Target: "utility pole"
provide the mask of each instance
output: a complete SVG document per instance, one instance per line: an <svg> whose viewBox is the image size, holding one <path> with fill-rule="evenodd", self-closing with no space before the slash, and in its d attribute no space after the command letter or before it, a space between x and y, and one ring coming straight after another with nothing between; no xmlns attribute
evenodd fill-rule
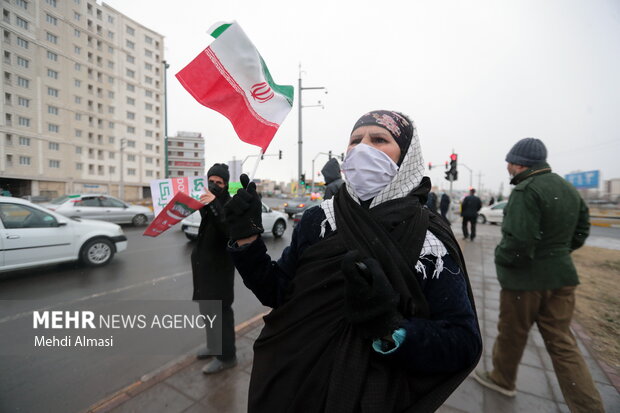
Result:
<svg viewBox="0 0 620 413"><path fill-rule="evenodd" d="M324 105L319 101L317 105L302 105L302 92L305 90L312 90L327 89L324 87L302 87L302 77L301 62L299 65L298 92L298 178L298 182L300 179L303 172L303 167L302 163L303 153L302 125L302 109L306 107L320 107L324 109Z"/></svg>
<svg viewBox="0 0 620 413"><path fill-rule="evenodd" d="M462 163L460 163L460 166L462 166L469 170L470 176L469 184L470 188L470 190L473 186L473 182L472 178L473 172L471 168L470 168L466 165Z"/></svg>
<svg viewBox="0 0 620 413"><path fill-rule="evenodd" d="M165 161L165 173L164 178L168 179L169 175L168 154L168 128L167 95L167 69L169 68L169 64L164 60L163 62L164 70L164 77L163 81L164 85L164 139Z"/></svg>
<svg viewBox="0 0 620 413"><path fill-rule="evenodd" d="M123 137L120 141L120 177L119 194L119 198L124 201L124 150L127 139Z"/></svg>
<svg viewBox="0 0 620 413"><path fill-rule="evenodd" d="M480 172L482 171L479 171L478 176L478 189L481 193L482 191L481 177L484 175Z"/></svg>

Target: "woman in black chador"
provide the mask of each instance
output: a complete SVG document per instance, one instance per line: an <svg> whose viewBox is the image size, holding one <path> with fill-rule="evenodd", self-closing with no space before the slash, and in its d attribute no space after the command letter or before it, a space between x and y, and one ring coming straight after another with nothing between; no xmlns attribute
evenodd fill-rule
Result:
<svg viewBox="0 0 620 413"><path fill-rule="evenodd" d="M260 205L254 184L247 185L247 176L242 176L243 187L226 206L233 260L245 283L264 304L273 308L254 346L254 362L249 392L249 412L423 412L436 410L476 365L481 353L481 339L472 295L462 254L446 221L423 207L431 186L430 180L423 176L424 164L415 127L407 117L397 112L380 110L366 113L356 123L349 138L346 158L342 166L346 181L334 198L306 211L294 230L291 243L278 261L272 261L261 238Z"/></svg>

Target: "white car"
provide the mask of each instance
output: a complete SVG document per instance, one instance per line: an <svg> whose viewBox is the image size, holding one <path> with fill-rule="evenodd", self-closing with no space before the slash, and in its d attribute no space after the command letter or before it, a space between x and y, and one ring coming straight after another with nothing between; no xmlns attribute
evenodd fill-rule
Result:
<svg viewBox="0 0 620 413"><path fill-rule="evenodd" d="M282 237L286 229L286 221L287 217L286 214L273 210L263 203L262 206L262 224L265 231L271 231L274 237L278 238ZM181 221L181 229L189 240L197 240L201 217L200 212L196 210L193 214Z"/></svg>
<svg viewBox="0 0 620 413"><path fill-rule="evenodd" d="M56 263L79 260L89 266L101 266L109 263L115 254L127 249L127 239L120 226L112 223L91 220L71 219L22 199L11 197L0 197L0 272Z"/></svg>
<svg viewBox="0 0 620 413"><path fill-rule="evenodd" d="M102 194L78 194L74 195L65 195L55 199L48 203L41 205L47 208L58 213L71 218L82 218L106 221L119 224L130 223L136 226L141 226L147 224L154 216L153 212L147 207L136 205L128 204L116 198Z"/></svg>
<svg viewBox="0 0 620 413"><path fill-rule="evenodd" d="M500 224L503 222L503 211L508 201L501 201L489 206L481 208L479 212L478 219L478 223L485 224L483 223Z"/></svg>

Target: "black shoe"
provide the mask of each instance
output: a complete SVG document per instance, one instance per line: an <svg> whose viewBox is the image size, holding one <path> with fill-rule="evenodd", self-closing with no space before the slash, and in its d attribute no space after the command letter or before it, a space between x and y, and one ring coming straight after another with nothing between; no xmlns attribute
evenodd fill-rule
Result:
<svg viewBox="0 0 620 413"><path fill-rule="evenodd" d="M200 360L204 359L208 359L214 357L213 351L206 347L204 347L197 352L196 357L196 358Z"/></svg>

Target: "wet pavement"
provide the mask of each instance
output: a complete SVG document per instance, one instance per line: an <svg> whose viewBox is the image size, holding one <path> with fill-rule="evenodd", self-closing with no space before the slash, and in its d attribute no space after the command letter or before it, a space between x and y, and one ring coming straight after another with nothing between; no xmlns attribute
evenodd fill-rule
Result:
<svg viewBox="0 0 620 413"><path fill-rule="evenodd" d="M262 317L257 316L237 327L237 341L239 364L234 368L212 376L205 376L200 372L206 361L196 361L193 352L145 376L139 381L91 407L88 412L165 412L169 413L192 412L217 412L230 413L245 412L247 408L247 394L252 362L252 346L262 327ZM442 413L483 412L493 413L522 412L569 412L561 393L540 333L535 326L530 334L518 374L516 397L510 398L480 386L470 375L438 411ZM497 334L496 324L498 317L500 287L497 281L493 259L493 251L499 239L499 228L480 224L475 242L460 241L466 260L476 302L485 349L479 366L490 370L492 345ZM579 345L602 397L607 413L620 412L620 378L618 372L598 361L588 347L589 339L579 325L574 324L573 328L577 337ZM460 233L460 226L454 225L455 230Z"/></svg>

